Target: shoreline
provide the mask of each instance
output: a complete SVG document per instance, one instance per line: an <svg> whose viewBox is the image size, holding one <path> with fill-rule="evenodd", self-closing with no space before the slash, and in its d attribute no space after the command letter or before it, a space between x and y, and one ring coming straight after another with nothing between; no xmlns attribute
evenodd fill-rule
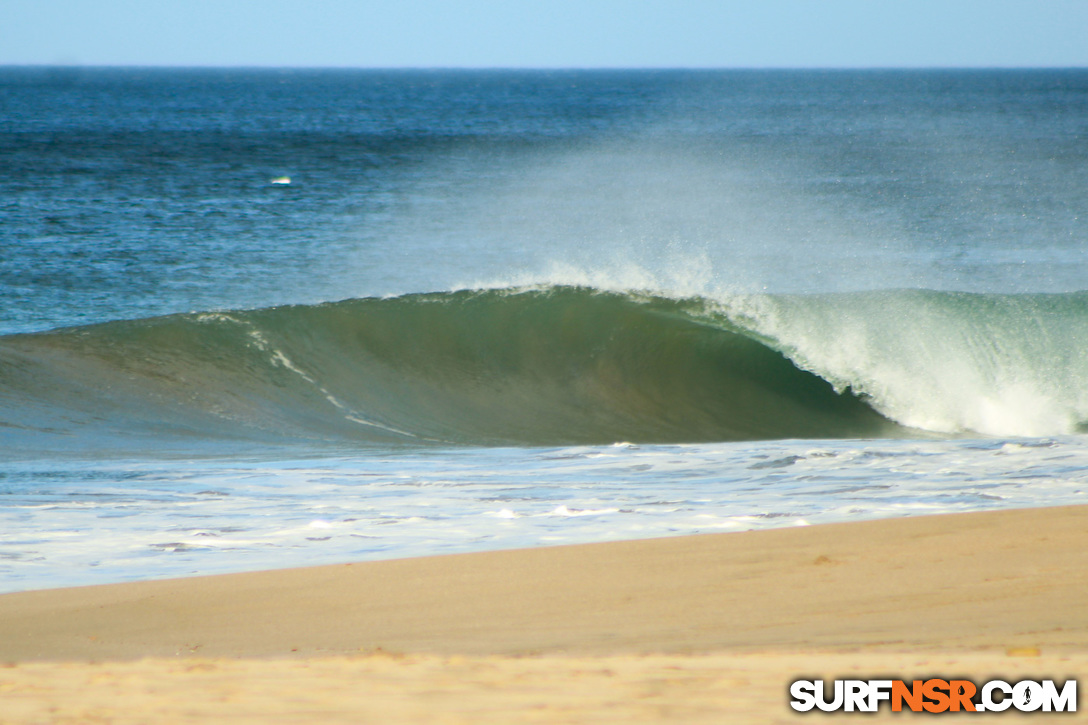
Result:
<svg viewBox="0 0 1088 725"><path fill-rule="evenodd" d="M767 530L484 552L0 594L0 661L120 659L177 655L186 647L213 656L262 657L375 650L453 654L492 654L764 651L768 648L882 647L887 645L980 647L1021 645L1077 648L1088 644L1088 608L1081 607L1088 583L1088 506L947 514Z"/></svg>
<svg viewBox="0 0 1088 725"><path fill-rule="evenodd" d="M428 722L439 711L451 722L576 722L607 719L654 722L653 713L687 722L792 720L786 690L789 680L815 672L868 675L1047 676L1063 679L1088 674L1088 505L901 518L807 527L500 551L0 594L0 682L9 722L34 722L48 712L111 713L109 722L244 721L293 722L300 702L331 723L366 713L400 722ZM220 700L203 697L208 688L234 693ZM142 719L124 719L137 702Z"/></svg>

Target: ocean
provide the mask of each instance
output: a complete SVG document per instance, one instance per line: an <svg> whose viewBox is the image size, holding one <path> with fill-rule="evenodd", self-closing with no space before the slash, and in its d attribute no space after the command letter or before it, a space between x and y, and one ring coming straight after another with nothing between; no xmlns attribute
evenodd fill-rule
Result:
<svg viewBox="0 0 1088 725"><path fill-rule="evenodd" d="M596 71L27 68L0 68L0 592L386 558L1086 502L1088 463L1088 70Z"/></svg>

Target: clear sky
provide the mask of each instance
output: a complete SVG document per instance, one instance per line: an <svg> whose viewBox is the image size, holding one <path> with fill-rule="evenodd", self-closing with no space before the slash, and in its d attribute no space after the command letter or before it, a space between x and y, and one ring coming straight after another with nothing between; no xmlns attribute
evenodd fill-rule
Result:
<svg viewBox="0 0 1088 725"><path fill-rule="evenodd" d="M0 64L418 67L866 67L1088 66L1088 0L516 0L0 0Z"/></svg>

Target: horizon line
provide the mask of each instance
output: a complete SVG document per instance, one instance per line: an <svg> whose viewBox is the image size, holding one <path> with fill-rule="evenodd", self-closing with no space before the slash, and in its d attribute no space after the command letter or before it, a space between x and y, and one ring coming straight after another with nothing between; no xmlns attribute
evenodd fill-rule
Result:
<svg viewBox="0 0 1088 725"><path fill-rule="evenodd" d="M442 71L708 71L853 71L942 70L955 71L978 70L1087 70L1088 65L946 65L939 64L899 65L643 65L419 65L303 65L235 64L95 63L16 63L0 62L0 69L35 69L86 70L101 69L192 70L329 70Z"/></svg>

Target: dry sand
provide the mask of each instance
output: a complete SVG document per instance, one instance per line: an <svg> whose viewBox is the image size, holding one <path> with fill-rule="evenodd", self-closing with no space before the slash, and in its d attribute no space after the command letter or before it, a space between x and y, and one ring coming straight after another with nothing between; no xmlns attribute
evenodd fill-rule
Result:
<svg viewBox="0 0 1088 725"><path fill-rule="evenodd" d="M772 722L821 716L793 714L788 705L787 684L800 676L902 677L955 676L981 681L1079 677L1088 671L1088 506L923 517L781 530L497 552L0 595L0 666L0 723L61 722L466 722Z"/></svg>

